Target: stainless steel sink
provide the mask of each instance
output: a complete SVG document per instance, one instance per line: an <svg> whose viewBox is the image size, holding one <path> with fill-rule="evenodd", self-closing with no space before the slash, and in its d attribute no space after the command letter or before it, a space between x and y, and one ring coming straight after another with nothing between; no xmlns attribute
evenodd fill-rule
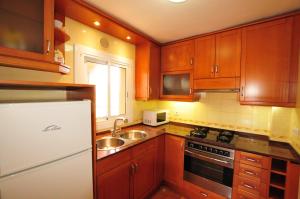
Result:
<svg viewBox="0 0 300 199"><path fill-rule="evenodd" d="M124 145L125 143L125 141L119 138L109 137L105 138L103 138L99 140L96 141L97 149L100 150L108 150L115 149Z"/></svg>
<svg viewBox="0 0 300 199"><path fill-rule="evenodd" d="M125 132L120 134L120 137L124 139L137 140L142 139L147 137L148 135L145 131L137 130L130 130Z"/></svg>

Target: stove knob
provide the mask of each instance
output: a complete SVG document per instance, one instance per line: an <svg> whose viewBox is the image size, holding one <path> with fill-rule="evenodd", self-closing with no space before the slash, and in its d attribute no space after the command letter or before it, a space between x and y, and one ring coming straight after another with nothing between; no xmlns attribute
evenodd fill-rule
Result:
<svg viewBox="0 0 300 199"><path fill-rule="evenodd" d="M192 147L193 149L194 145L193 143L189 143L189 147Z"/></svg>
<svg viewBox="0 0 300 199"><path fill-rule="evenodd" d="M207 151L207 147L205 146L203 146L203 150Z"/></svg>
<svg viewBox="0 0 300 199"><path fill-rule="evenodd" d="M221 149L219 152L219 155L223 155L223 151Z"/></svg>
<svg viewBox="0 0 300 199"><path fill-rule="evenodd" d="M217 149L213 149L213 153L218 154L218 150Z"/></svg>
<svg viewBox="0 0 300 199"><path fill-rule="evenodd" d="M199 149L202 150L203 148L203 146L201 145L199 145Z"/></svg>
<svg viewBox="0 0 300 199"><path fill-rule="evenodd" d="M208 151L211 152L212 152L212 148L210 147L208 147Z"/></svg>
<svg viewBox="0 0 300 199"><path fill-rule="evenodd" d="M224 155L228 157L230 157L230 153L228 151L224 151Z"/></svg>

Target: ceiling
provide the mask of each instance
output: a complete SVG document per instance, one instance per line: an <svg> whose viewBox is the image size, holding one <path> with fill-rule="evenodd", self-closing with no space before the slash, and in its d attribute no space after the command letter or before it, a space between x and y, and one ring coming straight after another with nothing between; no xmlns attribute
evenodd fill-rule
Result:
<svg viewBox="0 0 300 199"><path fill-rule="evenodd" d="M276 15L290 11L295 10L300 8L300 0L188 0L184 3L173 4L167 0L85 0L90 4L98 8L106 13L144 33L160 43L164 43L196 35L210 32L230 27L259 19Z"/></svg>

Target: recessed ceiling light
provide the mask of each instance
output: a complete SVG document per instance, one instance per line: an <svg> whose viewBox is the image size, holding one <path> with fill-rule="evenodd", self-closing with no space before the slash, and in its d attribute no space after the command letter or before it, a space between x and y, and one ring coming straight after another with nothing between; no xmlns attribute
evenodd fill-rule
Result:
<svg viewBox="0 0 300 199"><path fill-rule="evenodd" d="M131 37L129 36L126 37L127 40L131 40Z"/></svg>
<svg viewBox="0 0 300 199"><path fill-rule="evenodd" d="M186 0L169 0L170 2L175 3L182 3L188 1Z"/></svg>
<svg viewBox="0 0 300 199"><path fill-rule="evenodd" d="M94 21L94 25L96 26L100 26L102 24L98 21Z"/></svg>

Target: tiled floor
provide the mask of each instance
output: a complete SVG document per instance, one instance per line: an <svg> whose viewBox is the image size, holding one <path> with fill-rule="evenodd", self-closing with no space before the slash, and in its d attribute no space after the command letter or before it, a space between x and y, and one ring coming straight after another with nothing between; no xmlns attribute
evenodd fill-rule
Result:
<svg viewBox="0 0 300 199"><path fill-rule="evenodd" d="M186 199L186 198L176 193L167 187L166 186L162 186L151 198L152 199Z"/></svg>

